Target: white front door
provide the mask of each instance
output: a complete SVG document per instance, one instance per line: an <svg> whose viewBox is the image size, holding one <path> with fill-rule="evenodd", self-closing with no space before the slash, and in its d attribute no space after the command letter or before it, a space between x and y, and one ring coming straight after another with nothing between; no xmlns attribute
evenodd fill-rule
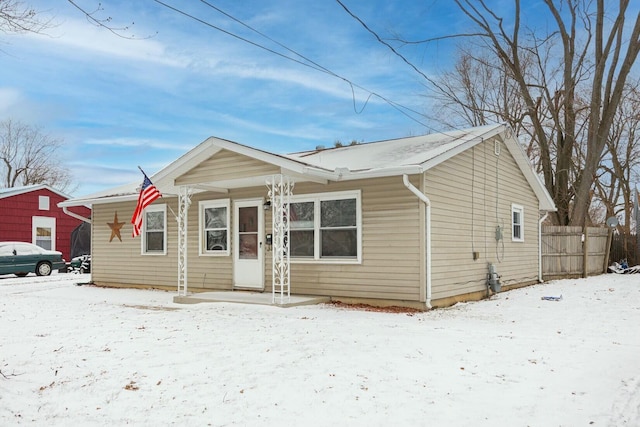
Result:
<svg viewBox="0 0 640 427"><path fill-rule="evenodd" d="M264 216L262 199L234 201L234 227L233 231L234 237L234 287L264 290L264 269L263 254Z"/></svg>

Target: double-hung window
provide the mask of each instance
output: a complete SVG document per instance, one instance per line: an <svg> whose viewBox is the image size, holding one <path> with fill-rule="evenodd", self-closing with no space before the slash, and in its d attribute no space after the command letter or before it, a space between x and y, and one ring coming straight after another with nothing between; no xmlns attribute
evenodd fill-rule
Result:
<svg viewBox="0 0 640 427"><path fill-rule="evenodd" d="M166 204L150 205L144 210L143 225L144 232L143 235L143 253L151 255L162 255L166 254L166 237L167 233L166 224Z"/></svg>
<svg viewBox="0 0 640 427"><path fill-rule="evenodd" d="M230 202L228 198L223 200L207 201L203 201L199 203L200 245L200 255L230 255L229 244Z"/></svg>
<svg viewBox="0 0 640 427"><path fill-rule="evenodd" d="M521 205L511 204L512 228L512 241L520 242L524 242L524 224L523 219L524 213L524 209Z"/></svg>
<svg viewBox="0 0 640 427"><path fill-rule="evenodd" d="M353 192L340 192L294 197L290 205L290 215L289 219L290 231L290 254L292 259L301 261L356 262L361 261L361 212L360 191Z"/></svg>

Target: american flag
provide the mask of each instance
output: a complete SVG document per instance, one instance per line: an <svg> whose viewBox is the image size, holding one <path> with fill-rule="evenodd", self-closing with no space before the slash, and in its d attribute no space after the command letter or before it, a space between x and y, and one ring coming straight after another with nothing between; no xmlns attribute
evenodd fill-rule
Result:
<svg viewBox="0 0 640 427"><path fill-rule="evenodd" d="M142 227L143 219L143 212L145 208L158 198L162 196L159 191L143 171L144 179L139 195L137 205L132 217L131 222L133 225L133 231L132 235L134 238L139 235Z"/></svg>

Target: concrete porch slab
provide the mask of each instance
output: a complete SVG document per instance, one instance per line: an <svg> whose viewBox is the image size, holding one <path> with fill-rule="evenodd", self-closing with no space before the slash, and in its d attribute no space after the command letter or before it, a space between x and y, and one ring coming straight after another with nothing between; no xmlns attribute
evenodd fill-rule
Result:
<svg viewBox="0 0 640 427"><path fill-rule="evenodd" d="M273 304L272 299L272 294L268 292L232 291L214 291L210 292L193 293L186 296L176 296L172 299L174 303L187 304L223 302L264 305L271 305L285 308L290 307L306 305L311 305L330 302L330 298L321 296L295 295L291 295L288 301L286 300L281 304L278 299Z"/></svg>

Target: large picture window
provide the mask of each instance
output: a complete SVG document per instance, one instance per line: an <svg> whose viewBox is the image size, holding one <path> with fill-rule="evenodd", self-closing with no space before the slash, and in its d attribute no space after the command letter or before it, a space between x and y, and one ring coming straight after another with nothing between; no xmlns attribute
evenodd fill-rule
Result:
<svg viewBox="0 0 640 427"><path fill-rule="evenodd" d="M161 254L166 254L166 236L167 232L166 227L166 205L162 204L157 205L152 205L147 207L144 212L143 225L144 230L143 247L143 253L152 255Z"/></svg>
<svg viewBox="0 0 640 427"><path fill-rule="evenodd" d="M229 233L230 211L230 203L228 198L223 200L209 201L200 202L199 207L200 241L200 255L229 255Z"/></svg>
<svg viewBox="0 0 640 427"><path fill-rule="evenodd" d="M360 261L361 257L360 230L361 224L360 192L341 192L307 196L294 197L290 206L290 251L292 259L296 260L331 261Z"/></svg>

